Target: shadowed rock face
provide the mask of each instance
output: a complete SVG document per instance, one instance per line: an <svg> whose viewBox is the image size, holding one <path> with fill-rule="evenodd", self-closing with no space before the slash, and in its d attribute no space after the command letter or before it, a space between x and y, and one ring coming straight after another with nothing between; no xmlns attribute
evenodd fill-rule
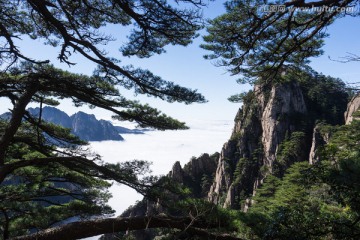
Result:
<svg viewBox="0 0 360 240"><path fill-rule="evenodd" d="M319 155L316 150L325 145L329 142L331 136L330 132L320 132L321 124L317 124L319 125L316 125L313 132L311 150L310 149L309 160L309 164L313 164L317 162L321 160ZM347 108L345 113L344 114L344 120L345 124L350 124L353 120L355 118L359 118L353 115L360 109L360 94L356 94L350 101L347 105Z"/></svg>

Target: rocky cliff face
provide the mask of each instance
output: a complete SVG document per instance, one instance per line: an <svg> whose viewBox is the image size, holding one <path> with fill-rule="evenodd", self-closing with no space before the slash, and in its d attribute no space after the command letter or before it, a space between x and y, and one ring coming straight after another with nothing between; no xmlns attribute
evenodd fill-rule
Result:
<svg viewBox="0 0 360 240"><path fill-rule="evenodd" d="M356 111L360 108L360 93L359 93L355 96L354 96L348 104L347 110L344 115L345 115L345 123L348 124L353 120L354 116L353 116Z"/></svg>
<svg viewBox="0 0 360 240"><path fill-rule="evenodd" d="M310 149L309 160L309 164L313 164L321 160L319 153L318 155L318 150L322 147L328 143L331 137L331 131L321 131L322 127L323 127L321 123L316 125L313 132L311 150ZM344 123L346 124L350 124L353 120L355 118L359 118L358 112L360 108L360 94L358 93L351 99L347 105L346 112L345 110L344 117Z"/></svg>
<svg viewBox="0 0 360 240"><path fill-rule="evenodd" d="M208 194L208 200L224 207L246 210L251 204L251 198L262 183L265 177L270 174L281 177L289 166L298 161L310 161L311 164L318 160L317 149L328 141L329 135L320 132L316 122L321 122L335 124L342 124L341 114L346 110L347 95L339 83L331 79L325 81L315 79L314 82L298 83L294 81L275 85L267 89L261 86L255 86L253 91L249 92L244 99L242 108L238 111L235 121L235 125L230 140L223 147L218 162L215 178ZM354 98L348 112L360 106L360 98ZM328 119L323 117L332 114Z"/></svg>
<svg viewBox="0 0 360 240"><path fill-rule="evenodd" d="M314 164L319 161L321 161L321 157L320 154L318 154L319 149L324 146L329 142L331 135L331 133L329 132L322 132L321 130L322 126L323 125L319 124L317 125L316 125L313 131L311 147L309 155L309 162L310 164Z"/></svg>
<svg viewBox="0 0 360 240"><path fill-rule="evenodd" d="M239 111L235 120L235 126L230 140L224 146L221 152L216 173L215 180L208 194L209 200L217 204L233 208L245 207L246 199L253 195L268 173L275 173L276 158L279 151L280 144L289 136L299 128L298 123L298 119L307 115L307 109L301 89L296 83L287 83L280 85L274 86L270 89L266 90L257 85L253 91L248 94L248 98Z"/></svg>
<svg viewBox="0 0 360 240"><path fill-rule="evenodd" d="M189 187L194 188L200 189L202 183L203 185L205 180L206 182L206 178L212 178L216 168L217 160L220 154L216 153L211 155L205 153L200 156L191 158L189 162L182 167L181 168L180 162L176 162L173 166L171 171L166 175L177 182ZM201 190L206 192L210 189L201 189Z"/></svg>
<svg viewBox="0 0 360 240"><path fill-rule="evenodd" d="M267 167L271 174L273 171L273 165L275 161L279 146L285 139L285 135L286 133L290 134L299 128L298 123L296 118L306 116L307 110L302 92L298 84L293 83L291 84L285 84L278 86L274 86L271 91L270 97L263 112L261 117L262 135L262 144L264 152L263 161L263 165Z"/></svg>

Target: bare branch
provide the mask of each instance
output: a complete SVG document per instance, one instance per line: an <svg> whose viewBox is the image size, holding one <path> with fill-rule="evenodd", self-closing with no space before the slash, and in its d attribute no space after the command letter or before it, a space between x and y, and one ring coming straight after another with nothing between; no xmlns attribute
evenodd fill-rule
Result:
<svg viewBox="0 0 360 240"><path fill-rule="evenodd" d="M347 52L348 55L343 57L341 57L339 58L343 60L336 60L331 58L330 56L328 57L330 60L342 63L346 63L356 61L360 61L360 56L356 54Z"/></svg>

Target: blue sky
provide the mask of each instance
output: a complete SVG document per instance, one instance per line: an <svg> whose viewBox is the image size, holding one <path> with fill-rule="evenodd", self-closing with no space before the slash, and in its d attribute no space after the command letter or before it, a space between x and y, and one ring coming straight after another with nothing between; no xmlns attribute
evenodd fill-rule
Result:
<svg viewBox="0 0 360 240"><path fill-rule="evenodd" d="M329 26L328 31L330 35L325 41L325 46L323 47L324 55L318 58L312 60L311 66L316 70L325 74L341 78L343 81L351 83L352 82L360 82L360 62L356 62L342 63L331 60L332 59L339 59L344 56L349 55L346 53L352 53L360 55L360 43L359 45L360 33L359 29L360 23L360 17L349 17L339 19Z"/></svg>
<svg viewBox="0 0 360 240"><path fill-rule="evenodd" d="M249 86L236 84L236 78L229 75L225 69L215 67L210 61L204 60L203 55L207 52L198 47L202 42L202 37L197 38L194 43L187 47L175 46L166 47L167 53L155 56L148 59L136 59L122 58L118 50L122 42L126 40L123 30L110 26L105 30L118 40L106 46L109 56L117 57L122 60L122 64L132 64L136 67L149 69L155 74L167 80L173 81L183 86L196 89L208 99L209 103L187 105L175 103L171 104L155 99L141 96L139 99L143 102L147 102L167 114L180 120L189 122L195 119L233 119L240 105L228 102L227 99L230 95L248 90ZM358 29L360 25L360 18L347 17L336 21L328 30L330 36L327 40L324 48L325 54L318 58L312 60L311 66L316 70L325 74L340 78L347 82L359 82L360 74L359 62L345 64L330 60L328 56L335 60L349 52L360 54L360 47L358 43L360 36ZM58 50L48 46L44 47L40 41L35 42L24 39L19 45L30 55L43 59L51 59L54 65L76 73L91 74L95 65L80 56L74 56L71 60L77 62L77 65L69 69L67 65L59 63L56 58ZM223 1L210 2L210 6L204 9L204 15L208 18L212 18L224 12ZM100 109L91 110L86 107L79 109L87 112L96 114L98 118L110 119L111 114ZM69 100L61 103L60 108L70 114L80 110L73 107ZM8 106L1 98L0 112L4 112ZM124 94L131 98L135 97L130 91Z"/></svg>

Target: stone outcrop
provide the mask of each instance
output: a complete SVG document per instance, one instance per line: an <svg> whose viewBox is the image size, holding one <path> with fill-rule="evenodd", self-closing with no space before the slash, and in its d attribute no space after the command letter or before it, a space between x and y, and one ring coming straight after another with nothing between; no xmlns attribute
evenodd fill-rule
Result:
<svg viewBox="0 0 360 240"><path fill-rule="evenodd" d="M301 89L296 83L288 83L280 85L274 86L270 89L266 90L259 86L255 87L253 92L249 93L247 100L237 114L235 121L235 126L230 140L224 145L219 158L214 182L210 189L208 196L209 200L224 207L239 208L245 209L250 202L249 198L253 195L267 174L274 173L274 166L280 144L285 140L286 135L290 135L298 129L298 119L306 115L307 109Z"/></svg>
<svg viewBox="0 0 360 240"><path fill-rule="evenodd" d="M269 168L270 172L272 172L272 166L275 161L277 151L281 142L284 141L286 132L290 133L295 131L297 127L297 123L293 117L302 116L306 116L307 110L302 92L298 84L284 84L279 86L273 87L268 101L261 117L262 133L262 144L264 151L263 164Z"/></svg>
<svg viewBox="0 0 360 240"><path fill-rule="evenodd" d="M352 121L354 117L353 116L354 113L359 110L360 106L360 93L358 94L352 98L350 102L348 103L347 110L344 115L345 119L345 123L348 124Z"/></svg>
<svg viewBox="0 0 360 240"><path fill-rule="evenodd" d="M193 197L200 198L205 198L210 188L211 183L216 169L216 162L219 157L218 153L211 155L205 153L198 157L194 157L186 164L182 167L178 161L173 164L172 170L168 173L166 177L170 178L174 182L190 189ZM137 216L152 215L162 213L164 211L162 206L160 200L156 202L144 199L133 207L124 212L121 216L125 217L132 216ZM171 193L167 193L168 197L172 198L176 202L177 196ZM158 180L162 182L162 179Z"/></svg>
<svg viewBox="0 0 360 240"><path fill-rule="evenodd" d="M193 157L188 163L181 167L180 162L175 162L171 171L166 175L175 182L184 186L190 189L193 196L198 198L202 198L206 197L211 185L217 165L218 153L211 155L206 153L198 157Z"/></svg>
<svg viewBox="0 0 360 240"><path fill-rule="evenodd" d="M172 169L168 174L168 176L172 179L177 182L183 182L184 180L184 173L179 161L178 161L173 165Z"/></svg>
<svg viewBox="0 0 360 240"><path fill-rule="evenodd" d="M197 158L193 157L190 161L190 162L184 165L183 171L187 174L193 178L197 178L198 176L209 175L210 175L215 172L216 166L216 160L215 158L219 155L214 153L211 157L210 155L205 153L201 155L201 156Z"/></svg>
<svg viewBox="0 0 360 240"><path fill-rule="evenodd" d="M175 182L191 190L193 198L205 198L209 190L216 168L216 162L219 157L218 153L211 155L205 153L199 157L194 157L186 164L182 167L179 161L175 162L171 170L166 176ZM165 214L167 213L167 209L162 205L161 199L155 201L147 200L145 198L129 208L121 214L121 217L149 216ZM150 228L145 230L133 231L132 236L136 239L142 240L147 239L154 239L156 232ZM178 201L178 196L169 192L165 192L167 198L174 202ZM113 237L112 234L105 234L102 239L119 239ZM162 182L162 179L158 180Z"/></svg>
<svg viewBox="0 0 360 240"><path fill-rule="evenodd" d="M318 154L318 150L329 142L331 134L329 132L325 133L321 132L321 125L316 125L313 131L312 142L309 157L309 162L310 164L314 164L319 161L321 160L321 156Z"/></svg>

